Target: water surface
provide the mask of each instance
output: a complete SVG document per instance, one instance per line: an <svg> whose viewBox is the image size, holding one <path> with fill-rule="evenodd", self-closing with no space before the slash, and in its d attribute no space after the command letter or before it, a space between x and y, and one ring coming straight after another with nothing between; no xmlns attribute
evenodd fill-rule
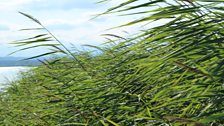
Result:
<svg viewBox="0 0 224 126"><path fill-rule="evenodd" d="M16 80L18 77L19 72L22 71L26 71L30 69L32 67L0 67L0 89L3 88L6 83L10 81Z"/></svg>

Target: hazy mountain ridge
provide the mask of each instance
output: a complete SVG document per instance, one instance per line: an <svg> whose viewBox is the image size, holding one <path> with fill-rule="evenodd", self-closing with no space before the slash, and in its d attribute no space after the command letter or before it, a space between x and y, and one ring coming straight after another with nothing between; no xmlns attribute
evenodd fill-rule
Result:
<svg viewBox="0 0 224 126"><path fill-rule="evenodd" d="M26 58L24 57L0 57L0 67L4 67L15 66L36 66L40 65L40 62L37 60L22 60Z"/></svg>

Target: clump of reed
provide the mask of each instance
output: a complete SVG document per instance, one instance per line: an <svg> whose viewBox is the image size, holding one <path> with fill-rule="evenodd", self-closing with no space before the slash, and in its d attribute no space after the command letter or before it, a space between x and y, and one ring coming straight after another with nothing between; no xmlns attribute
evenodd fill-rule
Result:
<svg viewBox="0 0 224 126"><path fill-rule="evenodd" d="M51 51L29 58L31 59L58 53L64 57L43 61L43 65L21 76L20 80L14 83L6 91L1 93L0 114L0 125L100 125L107 126L112 125L116 126L125 125L148 125L163 126L161 125L178 126L190 125L199 126L214 125L219 126L223 125L224 115L224 75L223 22L223 9L220 5L224 1L208 1L194 0L193 2L185 1L153 0L149 1L131 0L125 1L117 6L109 9L103 14L118 13L122 13L126 12L126 15L137 15L141 18L119 27L129 26L142 23L157 22L166 19L167 22L157 26L142 30L138 33L127 38L115 35L108 35L108 43L101 47L89 46L100 50L95 54L85 51L80 51L72 52L36 19L26 13L21 13L41 26L40 30L44 30L47 32L25 40L15 42L14 44L23 47L20 51L28 49L44 47L49 47ZM148 10L141 11L141 8L148 8ZM100 2L106 2L106 0Z"/></svg>

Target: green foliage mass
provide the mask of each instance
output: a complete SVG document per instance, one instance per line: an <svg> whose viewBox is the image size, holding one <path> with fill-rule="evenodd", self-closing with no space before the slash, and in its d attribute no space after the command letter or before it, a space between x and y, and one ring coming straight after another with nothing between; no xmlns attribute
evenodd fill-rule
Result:
<svg viewBox="0 0 224 126"><path fill-rule="evenodd" d="M224 126L224 55L223 6L223 0L196 0L192 1L153 0L149 1L131 0L124 1L122 4L109 9L103 14L120 13L127 15L139 15L140 18L122 26L154 22L161 23L165 18L167 23L163 23L158 26L147 28L134 35L125 38L115 35L108 34L109 40L104 46L100 47L89 46L98 49L97 53L85 51L78 51L74 52L68 49L49 31L36 19L29 15L22 13L25 16L31 19L42 27L37 30L44 30L48 33L38 35L28 39L16 42L17 46L23 46L22 50L33 48L46 46L50 48L49 52L32 57L30 59L57 53L66 55L62 58L56 58L48 61L44 61L43 65L27 73L23 73L20 80L15 82L1 94L0 113L0 125L29 125L46 126L50 125L69 126L83 125L110 126L141 126L145 125L152 126ZM141 8L145 8L143 12ZM106 2L106 0L100 2Z"/></svg>

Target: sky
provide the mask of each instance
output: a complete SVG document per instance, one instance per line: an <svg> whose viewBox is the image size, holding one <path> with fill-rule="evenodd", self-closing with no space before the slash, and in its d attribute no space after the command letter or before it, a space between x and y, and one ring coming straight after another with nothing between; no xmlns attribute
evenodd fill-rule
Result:
<svg viewBox="0 0 224 126"><path fill-rule="evenodd" d="M80 48L83 44L99 45L106 41L101 35L102 34L110 33L120 35L127 34L123 31L128 31L130 32L136 30L133 28L123 28L111 30L106 30L108 29L128 22L134 19L134 17L121 17L114 15L101 16L97 18L93 19L94 15L99 14L103 12L110 7L118 4L120 0L113 0L113 2L106 3L100 4L96 4L97 0L0 0L0 57L8 56L12 52L16 50L15 45L8 44L13 41L30 37L36 33L29 31L18 31L21 29L38 27L35 23L30 20L22 15L18 13L20 11L31 15L36 18L64 43L68 45L70 43ZM35 55L42 52L44 50L35 50L31 51L20 52L12 55L18 57L27 57Z"/></svg>

